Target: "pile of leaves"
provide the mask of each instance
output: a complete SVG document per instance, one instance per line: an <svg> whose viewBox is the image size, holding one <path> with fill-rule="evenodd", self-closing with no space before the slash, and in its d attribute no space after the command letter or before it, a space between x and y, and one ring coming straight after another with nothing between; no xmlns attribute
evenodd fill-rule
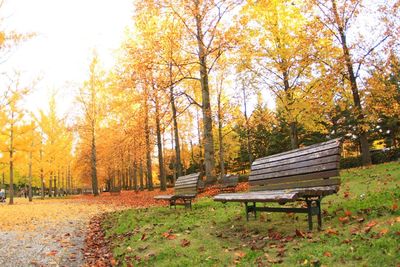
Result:
<svg viewBox="0 0 400 267"><path fill-rule="evenodd" d="M85 239L84 257L85 261L85 266L100 266L98 267L107 266L115 266L116 262L112 255L108 244L106 243L108 242L105 238L103 230L101 226L101 222L104 218L104 215L98 215L93 217L90 221L88 229L88 233Z"/></svg>
<svg viewBox="0 0 400 267"><path fill-rule="evenodd" d="M84 202L90 205L108 205L121 208L140 208L145 207L165 205L166 203L162 201L156 201L153 197L159 195L172 194L174 189L169 188L165 191L161 191L157 189L153 191L123 191L118 195L112 195L107 192L105 192L96 197L92 195L80 195L72 197L76 200L80 202Z"/></svg>

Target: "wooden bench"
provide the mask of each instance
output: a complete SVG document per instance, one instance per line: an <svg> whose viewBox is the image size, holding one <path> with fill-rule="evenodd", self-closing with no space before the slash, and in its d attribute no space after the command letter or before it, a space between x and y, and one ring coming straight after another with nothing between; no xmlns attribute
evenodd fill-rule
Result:
<svg viewBox="0 0 400 267"><path fill-rule="evenodd" d="M178 177L177 181L175 182L175 186L174 188L175 194L171 195L160 195L153 197L157 200L167 200L170 204L170 209L173 205L176 209L176 205L183 205L187 208L192 208L191 201L196 197L197 193L200 176L200 173L195 173L187 175Z"/></svg>
<svg viewBox="0 0 400 267"><path fill-rule="evenodd" d="M114 187L116 188L111 188L109 192L111 193L109 194L113 196L114 195L120 195L121 193L121 188L119 187Z"/></svg>
<svg viewBox="0 0 400 267"><path fill-rule="evenodd" d="M219 187L220 191L233 191L234 193L235 187L236 187L238 183L239 177L238 175L227 175L220 179L218 187Z"/></svg>
<svg viewBox="0 0 400 267"><path fill-rule="evenodd" d="M339 175L340 145L340 139L333 140L286 152L258 159L252 164L249 179L250 192L242 193L220 194L214 197L214 201L227 202L241 202L245 203L246 217L248 221L249 213L253 213L256 219L256 211L279 212L288 212L307 213L309 230L312 230L312 216L317 214L318 222L318 230L322 225L321 200L324 196L336 193L339 189L340 182L340 178L331 178ZM257 207L256 202L274 202L282 204L296 201L305 201L307 208L282 207Z"/></svg>

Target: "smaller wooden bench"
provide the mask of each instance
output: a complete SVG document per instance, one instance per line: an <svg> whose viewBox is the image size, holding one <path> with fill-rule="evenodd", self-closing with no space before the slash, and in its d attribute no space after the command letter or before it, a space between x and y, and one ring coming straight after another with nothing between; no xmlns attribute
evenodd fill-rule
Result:
<svg viewBox="0 0 400 267"><path fill-rule="evenodd" d="M308 222L309 230L312 230L312 216L317 214L318 222L318 228L321 229L322 223L321 201L324 196L336 193L339 189L340 179L335 177L339 175L340 148L340 138L329 141L255 160L251 167L251 172L249 179L250 192L240 193L220 194L214 197L214 201L227 202L241 202L245 204L246 214L247 221L249 218L249 213L253 213L256 218L256 211L277 212L289 212L306 213L308 216ZM300 207L257 207L256 202L274 202L282 205L288 202L294 202L303 200L306 204L306 208Z"/></svg>
<svg viewBox="0 0 400 267"><path fill-rule="evenodd" d="M234 192L236 187L238 183L239 177L238 175L227 175L220 179L218 187L219 187L220 191L227 192Z"/></svg>
<svg viewBox="0 0 400 267"><path fill-rule="evenodd" d="M111 188L109 192L111 193L109 194L113 196L114 195L120 195L121 193L121 188L119 187L114 187L116 188Z"/></svg>
<svg viewBox="0 0 400 267"><path fill-rule="evenodd" d="M197 194L200 177L200 173L196 173L178 177L177 181L175 182L175 186L174 188L175 194L171 195L159 195L154 197L154 199L159 200L165 200L169 201L170 207L174 206L176 208L177 205L183 205L187 208L192 208L191 202L195 198Z"/></svg>

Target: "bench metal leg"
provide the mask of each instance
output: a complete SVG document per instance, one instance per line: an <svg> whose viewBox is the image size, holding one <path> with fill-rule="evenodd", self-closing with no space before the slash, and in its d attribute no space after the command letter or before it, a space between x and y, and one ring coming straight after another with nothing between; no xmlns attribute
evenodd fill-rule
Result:
<svg viewBox="0 0 400 267"><path fill-rule="evenodd" d="M318 230L321 230L322 228L322 216L321 212L322 214L321 207L321 200L319 197L318 200L316 200L318 215L317 213L318 223Z"/></svg>
<svg viewBox="0 0 400 267"><path fill-rule="evenodd" d="M311 231L313 227L312 218L312 201L307 199L306 201L307 205L307 207L308 221L309 231Z"/></svg>
<svg viewBox="0 0 400 267"><path fill-rule="evenodd" d="M246 201L245 203L245 208L246 216L246 220L249 221L249 217L248 213L249 213L248 203Z"/></svg>
<svg viewBox="0 0 400 267"><path fill-rule="evenodd" d="M253 209L254 217L256 220L256 202L253 202Z"/></svg>

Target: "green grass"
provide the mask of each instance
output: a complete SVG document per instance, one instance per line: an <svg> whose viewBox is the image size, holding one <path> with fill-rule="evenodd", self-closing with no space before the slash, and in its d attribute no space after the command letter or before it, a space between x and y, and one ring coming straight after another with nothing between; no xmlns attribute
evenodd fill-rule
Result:
<svg viewBox="0 0 400 267"><path fill-rule="evenodd" d="M321 204L325 214L323 218L323 231L306 232L307 227L306 214L260 213L257 220L251 219L246 223L243 206L239 203L217 204L208 198L203 198L194 203L192 211L179 207L175 210L164 207L122 211L109 214L103 224L106 234L119 265L170 266L263 266L267 265L300 266L395 266L400 264L400 211L394 207L395 202L400 205L400 162L395 162L368 167L346 170L341 173L342 185L338 195L333 195L325 198Z"/></svg>

